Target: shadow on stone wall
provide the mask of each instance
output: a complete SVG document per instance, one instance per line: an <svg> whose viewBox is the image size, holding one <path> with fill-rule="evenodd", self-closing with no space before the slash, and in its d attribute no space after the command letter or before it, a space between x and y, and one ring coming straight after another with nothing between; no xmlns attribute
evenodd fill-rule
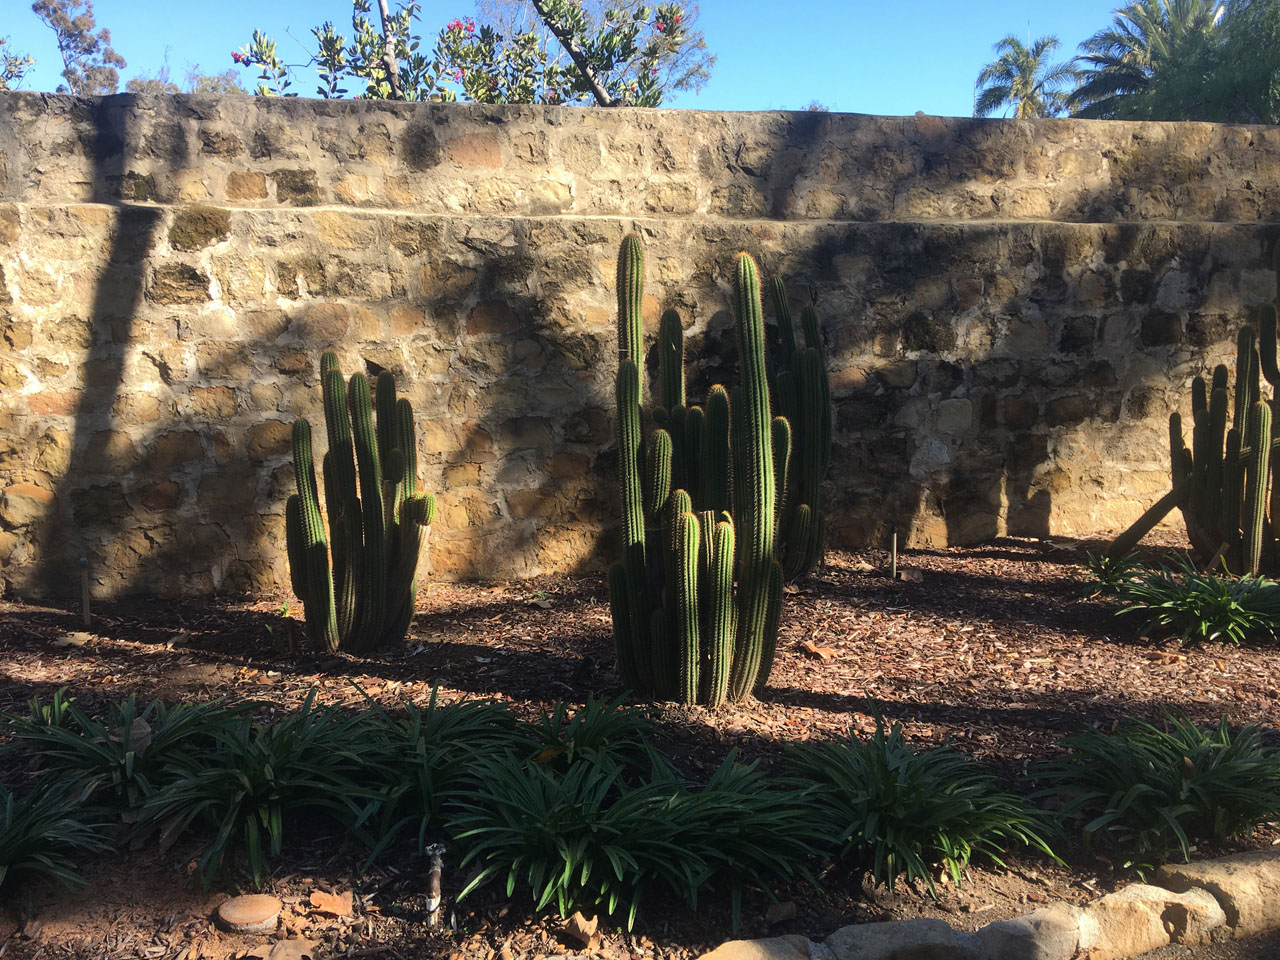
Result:
<svg viewBox="0 0 1280 960"><path fill-rule="evenodd" d="M1115 463L1140 463L1147 478L1124 495L1157 497L1166 453L1148 423L1178 404L1183 382L1219 360L1257 291L1239 278L1259 266L1278 233L1275 223L1090 222L1088 217L1156 201L1119 195L1117 185L1082 188L1064 204L1063 220L914 220L931 182L996 184L1031 140L998 121L950 121L941 138L920 118L914 153L896 154L881 145L831 156L835 116L798 113L770 126L772 139L702 155L742 193L741 217L449 216L351 210L341 215L370 224L362 246L381 245L411 278L392 277L382 295L370 292L368 271L314 229L322 188L306 171L276 170L277 207L197 208L159 177L132 173L128 158L143 155L171 172L195 163L193 141L179 125L131 128L134 97L83 101L94 167L91 201L113 210L109 263L93 294L83 389L73 402L69 468L56 481L54 516L40 534L39 586L55 594L73 593L76 557L135 571L111 584L111 592L253 591L285 580L279 516L294 479L287 457L289 421L300 413L318 425L318 355L328 345L340 349L344 371L390 369L418 411L426 487L444 494L432 550L440 567L470 578L542 570L598 572L616 553L617 509L612 388L616 344L611 309L587 316L572 304L601 280L626 230L643 232L653 274L674 269L646 310L646 335L652 341L661 307L677 306L687 326L692 396L703 397L711 382L736 380L728 279L737 249L755 252L765 272L785 276L796 301L816 298L831 360L838 445L827 487L830 543L851 547L882 544L894 524L912 544L972 543L1006 533L1039 536L1059 530L1068 498L1076 527L1089 528L1087 500L1114 495ZM162 225L207 214L265 231L261 262L289 306L238 305L235 334L180 371L160 351L134 341L143 298L187 324L228 278L163 251ZM164 381L182 384L184 408L158 409L145 444L111 427L137 396L124 388L140 352ZM887 177L877 210L839 207L828 220L794 219L813 178ZM1178 155L1156 148L1124 156L1126 191L1179 179ZM404 135L403 163L440 163L439 114L425 108ZM277 374L298 378L296 394L251 406L257 423L238 421L266 357ZM288 156L288 123L243 133L249 154ZM355 335L361 309L384 326L381 344ZM200 103L178 97L174 117L202 120ZM201 154L229 148L206 130Z"/></svg>
<svg viewBox="0 0 1280 960"><path fill-rule="evenodd" d="M80 486L79 479L87 475L126 471L151 452L136 450L127 437L113 429L113 419L119 416L129 350L133 344L137 311L143 300L150 256L164 212L160 208L131 201L157 201L155 178L130 174L126 158L147 150L170 170L183 166L188 159L185 139L178 130L137 143L128 112L119 98L98 98L79 101L76 106L85 113L79 146L93 163L88 202L102 204L114 210L103 271L95 283L84 331L87 349L79 395L71 399L72 426L66 472L54 478L53 513L42 535L38 582L65 596L79 589L78 558L93 557L92 567L108 562L128 533L118 527L103 551L84 536L84 529L119 522L130 510L120 477L102 485ZM164 282L165 268L157 270L157 282Z"/></svg>

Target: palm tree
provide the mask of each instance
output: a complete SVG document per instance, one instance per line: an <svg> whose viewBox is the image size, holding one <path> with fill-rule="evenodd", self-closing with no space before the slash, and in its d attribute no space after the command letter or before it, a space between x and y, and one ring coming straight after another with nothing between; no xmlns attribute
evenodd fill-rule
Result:
<svg viewBox="0 0 1280 960"><path fill-rule="evenodd" d="M1061 44L1055 35L1038 38L1029 49L1012 34L998 42L994 49L999 55L998 59L984 67L977 78L977 85L980 89L975 101L974 116L987 116L1004 107L1014 106L1014 117L1021 119L1054 116L1061 111L1065 99L1061 87L1075 79L1075 71L1070 63L1048 64L1045 57Z"/></svg>
<svg viewBox="0 0 1280 960"><path fill-rule="evenodd" d="M1215 50L1225 6L1220 0L1137 0L1115 12L1113 26L1082 42L1080 84L1066 100L1073 116L1092 118L1181 120L1204 119L1200 91L1216 66Z"/></svg>

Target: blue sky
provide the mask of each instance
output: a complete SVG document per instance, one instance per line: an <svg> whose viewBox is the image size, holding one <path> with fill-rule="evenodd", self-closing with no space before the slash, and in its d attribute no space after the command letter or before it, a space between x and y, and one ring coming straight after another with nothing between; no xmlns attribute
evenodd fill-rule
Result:
<svg viewBox="0 0 1280 960"><path fill-rule="evenodd" d="M1024 40L1054 33L1062 41L1061 60L1072 56L1081 40L1108 25L1119 0L887 0L792 0L783 4L761 0L703 0L701 25L710 48L718 57L710 83L698 94L680 94L667 105L710 110L802 109L814 99L838 111L893 115L926 114L970 116L976 75L993 57L992 46L1010 32ZM290 63L306 59L300 41L310 40L310 28L328 18L341 28L350 26L350 0L275 1L223 0L215 4L145 0L95 0L97 25L111 29L113 46L130 62L123 78L160 69L167 55L172 79L180 83L189 63L215 74L231 66L230 53L247 43L255 26L277 39L281 55ZM1 0L0 36L9 35L15 50L33 55L39 62L23 88L55 90L61 67L51 31L30 12L29 0ZM454 16L474 14L471 0L448 3L423 0L422 35L427 38ZM309 78L299 74L295 89L310 91ZM197 9L176 27L174 13ZM254 74L244 71L246 87Z"/></svg>

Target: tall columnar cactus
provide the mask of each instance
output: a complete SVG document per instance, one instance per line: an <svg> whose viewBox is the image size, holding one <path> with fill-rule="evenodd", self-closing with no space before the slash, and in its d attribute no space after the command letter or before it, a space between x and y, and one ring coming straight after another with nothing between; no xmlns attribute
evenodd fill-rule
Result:
<svg viewBox="0 0 1280 960"><path fill-rule="evenodd" d="M822 560L826 518L821 507L821 486L829 466L832 441L832 425L830 391L824 351L816 311L810 306L803 308L800 319L806 346L797 346L784 283L777 277L771 279L770 288L778 327L781 355L775 365L773 387L779 413L789 421L792 453L786 485L789 494L779 505L779 551L785 579L790 582L810 574Z"/></svg>
<svg viewBox="0 0 1280 960"><path fill-rule="evenodd" d="M328 445L322 465L328 532L321 514L309 422L301 417L293 425L293 451L297 491L286 503L286 533L292 588L304 605L308 634L314 642L330 650L365 651L403 637L412 616L417 587L416 570L423 542L435 513L435 496L417 493L416 439L411 405L406 398L397 398L392 374L381 373L372 392L367 376L357 372L345 383L333 352L325 352L321 359L322 390Z"/></svg>
<svg viewBox="0 0 1280 960"><path fill-rule="evenodd" d="M661 318L658 343L662 403L654 407L648 440L643 436L641 404L643 258L638 238L627 236L619 253L619 363L616 386L624 539L622 560L610 570L609 587L619 666L624 682L642 696L718 705L728 698L741 700L764 685L771 667L781 607L783 572L777 554L775 520L782 493L776 479L786 475L791 429L786 419L773 416L767 370L759 273L752 258L740 253L735 267L735 311L742 382L731 392L718 385L711 389L704 407L686 402L681 321L671 310Z"/></svg>
<svg viewBox="0 0 1280 960"><path fill-rule="evenodd" d="M1175 411L1170 418L1172 489L1114 541L1107 552L1114 556L1126 554L1176 506L1182 511L1191 548L1203 564L1221 559L1231 571L1257 573L1263 568L1276 569L1280 556L1276 524L1280 516L1280 483L1275 482L1280 446L1272 428L1280 381L1280 367L1277 363L1277 315L1275 303L1262 306L1256 331L1246 324L1238 333L1234 385L1229 392L1230 371L1224 364L1214 368L1210 382L1199 376L1192 383L1192 432L1190 449L1184 443L1182 418ZM1276 251L1277 279L1280 283L1280 244ZM1264 396L1264 383L1271 387L1271 398Z"/></svg>

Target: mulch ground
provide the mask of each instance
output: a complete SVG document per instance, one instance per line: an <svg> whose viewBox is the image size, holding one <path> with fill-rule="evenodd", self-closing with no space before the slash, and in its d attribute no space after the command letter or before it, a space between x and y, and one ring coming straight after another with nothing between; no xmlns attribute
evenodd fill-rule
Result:
<svg viewBox="0 0 1280 960"><path fill-rule="evenodd" d="M1088 598L1080 561L1097 543L1005 539L977 548L909 552L900 559L907 579L889 580L885 554L832 554L822 572L787 598L775 667L764 699L711 711L671 706L660 717L659 746L693 777L716 767L730 749L771 767L783 742L872 730L876 710L922 746L948 741L989 764L1012 786L1032 762L1056 754L1062 735L1090 724L1110 726L1129 716L1155 721L1174 710L1200 721L1260 722L1271 742L1280 742L1280 649L1212 644L1188 649L1144 638L1104 600ZM0 711L25 712L25 701L67 686L89 707L135 693L142 699L192 700L232 695L293 707L315 689L321 701L359 705L365 693L388 705L425 701L436 684L443 698L487 695L531 716L555 701L617 696L606 589L601 578L550 577L518 582L433 585L422 599L405 646L385 658L318 656L305 651L299 616L280 596L241 601L132 601L98 604L84 640L78 610L0 601ZM584 952L554 921L532 915L525 898L508 902L498 891L451 904L466 877L446 864L447 924L425 929L425 865L408 857L359 876L360 853L303 837L293 842L265 887L287 902L282 935L315 941L318 956L440 956L463 960L510 960ZM274 940L220 934L209 922L210 910L231 888L205 893L190 880L190 861L180 846L164 855L142 848L87 864L88 888L68 895L35 894L28 907L36 918L22 931L24 905L0 914L0 957L215 958L266 955ZM1030 856L974 865L964 886L941 886L938 899L906 886L892 894L831 873L824 896L805 889L775 891L789 919L766 918L770 901L763 895L745 904L742 937L799 932L818 937L851 922L934 915L969 930L1053 899L1082 902L1134 879L1097 854L1068 846L1064 866ZM651 905L632 935L609 931L592 955L620 959L692 956L730 936L729 904L711 899L697 914L675 905ZM338 920L314 912L307 898L316 890L356 890L357 916ZM13 756L0 759L0 775L13 780L23 770ZM1265 829L1243 846L1280 842Z"/></svg>

